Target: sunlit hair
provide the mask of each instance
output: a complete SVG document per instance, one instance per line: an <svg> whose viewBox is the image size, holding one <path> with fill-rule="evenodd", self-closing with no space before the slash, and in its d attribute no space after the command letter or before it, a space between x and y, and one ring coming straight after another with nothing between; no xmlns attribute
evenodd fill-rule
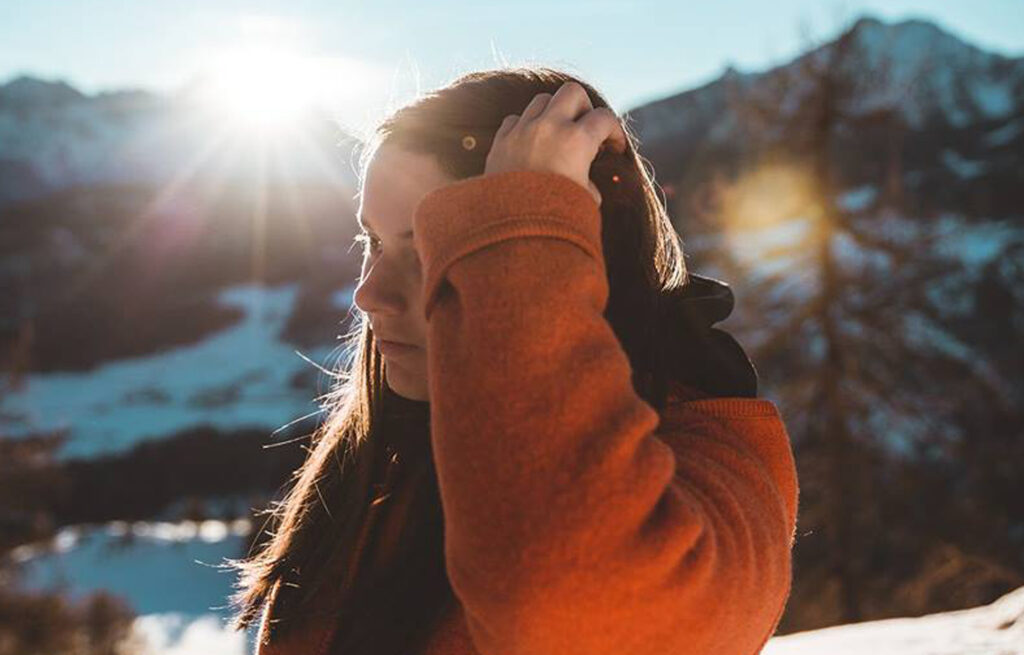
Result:
<svg viewBox="0 0 1024 655"><path fill-rule="evenodd" d="M328 398L326 419L314 435L308 458L296 473L290 490L274 509L267 536L256 554L236 564L240 569L236 627L244 628L256 623L270 602L274 609L269 632L271 640L318 613L339 626L330 652L383 655L416 652L455 599L444 568L441 504L433 462L416 473L417 500L403 520L408 537L402 540L395 570L371 575L365 565L377 514L388 506L375 501L384 450L374 433L379 421L382 363L367 316L354 307L355 329L344 337L350 354L336 372ZM660 352L659 307L665 294L683 287L687 280L682 244L669 219L647 162L637 153L635 137L626 121L627 153L602 152L591 167L591 177L602 195L602 237L610 293L605 315L630 360L636 392L659 411L664 407L668 374ZM520 114L537 93L554 93L568 80L584 86L594 107L608 107L607 101L594 88L570 74L547 67L510 67L469 73L391 113L376 128L359 155L362 179L375 152L384 144L435 157L444 172L459 180L482 174L494 134L507 114ZM311 598L326 583L342 594L340 606L329 615ZM467 134L476 138L476 146L468 150L462 141Z"/></svg>

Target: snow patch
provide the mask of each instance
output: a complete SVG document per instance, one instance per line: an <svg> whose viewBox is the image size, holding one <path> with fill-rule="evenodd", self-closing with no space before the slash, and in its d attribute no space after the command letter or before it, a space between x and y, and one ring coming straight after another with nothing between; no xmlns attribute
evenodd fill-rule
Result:
<svg viewBox="0 0 1024 655"><path fill-rule="evenodd" d="M838 196L836 202L841 209L851 212L858 212L870 207L878 195L878 188L872 185L865 185L851 190L846 191Z"/></svg>
<svg viewBox="0 0 1024 655"><path fill-rule="evenodd" d="M1018 119L1008 123L997 129L992 131L982 137L983 142L988 146L995 147L1006 145L1010 143L1020 135L1024 130L1024 119Z"/></svg>
<svg viewBox="0 0 1024 655"><path fill-rule="evenodd" d="M207 655L215 653L219 655L242 655L251 652L251 640L246 633L237 631L227 626L223 619L214 614L208 614L197 617L172 612L146 615L137 618L133 625L134 632L144 639L147 646L145 655Z"/></svg>
<svg viewBox="0 0 1024 655"><path fill-rule="evenodd" d="M297 283L269 289L258 285L244 285L225 289L218 299L225 305L242 308L246 314L240 322L193 344L150 355L107 363L87 372L34 373L28 376L23 387L0 396L0 415L5 416L3 427L6 434L17 437L44 430L69 430L69 439L60 456L89 456L128 449L140 440L159 438L204 424L227 431L244 428L274 429L317 410L314 399L305 391L291 387L290 378L310 365L292 346L278 339L290 314L298 292ZM328 345L304 353L314 362L323 361L334 349Z"/></svg>
<svg viewBox="0 0 1024 655"><path fill-rule="evenodd" d="M947 258L959 260L968 272L976 272L997 258L1017 244L1024 242L1024 229L1010 220L975 223L966 221L961 215L948 214L936 219L935 229L940 236L936 243L936 252Z"/></svg>
<svg viewBox="0 0 1024 655"><path fill-rule="evenodd" d="M1014 110L1014 100L1009 85L1005 83L998 83L990 79L979 79L972 82L971 89L973 99L983 115L989 118L1000 118L1008 115Z"/></svg>
<svg viewBox="0 0 1024 655"><path fill-rule="evenodd" d="M881 272L889 271L893 262L891 256L883 250L863 246L848 233L839 231L832 239L831 248L837 260L845 269L859 271L873 270Z"/></svg>
<svg viewBox="0 0 1024 655"><path fill-rule="evenodd" d="M975 654L1024 655L1024 586L985 606L918 617L898 618L857 623L775 637L768 641L760 655L865 655L958 655Z"/></svg>
<svg viewBox="0 0 1024 655"><path fill-rule="evenodd" d="M988 163L981 161L975 161L966 159L956 151L947 148L942 151L942 162L952 171L961 178L968 179L974 178L984 173L988 167Z"/></svg>

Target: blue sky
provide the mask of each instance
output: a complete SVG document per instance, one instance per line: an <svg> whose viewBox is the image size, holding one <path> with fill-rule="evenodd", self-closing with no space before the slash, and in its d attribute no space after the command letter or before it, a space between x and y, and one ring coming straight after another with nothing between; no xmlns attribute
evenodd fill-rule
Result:
<svg viewBox="0 0 1024 655"><path fill-rule="evenodd" d="M344 63L326 78L350 80L341 103L360 107L365 116L470 69L509 63L544 63L568 68L599 87L618 111L714 79L728 63L742 70L759 70L791 57L808 42L802 34L821 39L833 35L845 21L868 12L885 19L929 18L958 35L985 48L1012 55L1024 55L1024 0L899 1L777 0L768 3L750 0L612 2L607 0L489 2L485 1L415 0L359 2L336 0L184 0L172 2L130 0L0 0L0 82L20 73L63 79L88 92L132 86L172 93L230 51L240 57L255 43L295 56Z"/></svg>

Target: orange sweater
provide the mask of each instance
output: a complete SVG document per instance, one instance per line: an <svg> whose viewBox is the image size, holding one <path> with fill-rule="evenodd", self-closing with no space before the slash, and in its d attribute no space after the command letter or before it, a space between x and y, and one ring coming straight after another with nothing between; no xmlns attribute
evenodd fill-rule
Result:
<svg viewBox="0 0 1024 655"><path fill-rule="evenodd" d="M428 193L415 210L414 232L424 271L428 340L431 441L445 521L445 556L449 580L460 603L433 636L423 655L682 655L686 654L755 655L775 631L789 595L798 495L796 472L787 430L774 403L762 398L692 396L677 382L661 416L633 391L630 363L602 312L609 296L602 250L600 209L588 192L566 176L547 172L513 171L461 180ZM261 648L260 655L314 655L327 645L328 628L313 628L295 640Z"/></svg>

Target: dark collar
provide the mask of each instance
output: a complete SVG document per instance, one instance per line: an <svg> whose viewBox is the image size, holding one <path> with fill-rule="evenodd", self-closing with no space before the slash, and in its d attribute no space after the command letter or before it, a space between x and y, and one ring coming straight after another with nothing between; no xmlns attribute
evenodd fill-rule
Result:
<svg viewBox="0 0 1024 655"><path fill-rule="evenodd" d="M732 313L735 303L733 292L727 282L689 272L687 283L674 291L662 295L659 302L660 323L671 375L683 383L719 397L756 397L758 392L758 375L755 367L738 341L727 332L712 325L724 320Z"/></svg>

